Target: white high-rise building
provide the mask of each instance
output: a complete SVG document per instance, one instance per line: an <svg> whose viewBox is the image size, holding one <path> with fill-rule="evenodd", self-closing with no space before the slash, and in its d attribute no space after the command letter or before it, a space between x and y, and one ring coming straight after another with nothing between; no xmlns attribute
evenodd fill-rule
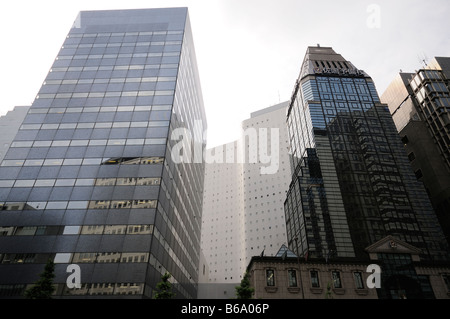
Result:
<svg viewBox="0 0 450 319"><path fill-rule="evenodd" d="M208 150L205 178L202 227L202 249L209 266L209 283L223 286L216 286L217 290L222 291L218 295L229 299L234 292L217 287L228 287L234 290L234 285L240 282L252 256L263 254L267 256L276 254L282 244L287 244L283 206L291 177L289 153L289 142L286 124L286 110L289 104L285 102L252 113L250 118L242 122L242 137L237 141ZM210 287L210 291L215 289Z"/></svg>

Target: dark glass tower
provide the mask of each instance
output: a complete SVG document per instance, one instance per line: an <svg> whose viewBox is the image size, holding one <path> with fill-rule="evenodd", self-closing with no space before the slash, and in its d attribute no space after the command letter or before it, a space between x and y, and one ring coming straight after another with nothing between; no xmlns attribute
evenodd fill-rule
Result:
<svg viewBox="0 0 450 319"><path fill-rule="evenodd" d="M154 9L80 12L39 92L0 167L0 292L2 297L20 295L29 284L35 283L47 260L54 260L58 296L93 296L151 298L164 272L169 272L178 298L196 298L197 290L204 167L202 163L175 163L171 156L172 148L178 141L170 139L174 130L181 127L190 132L202 129L194 147L204 149L203 131L207 127L192 35L187 8ZM68 289L66 284L68 264L78 264L81 268L81 289Z"/></svg>
<svg viewBox="0 0 450 319"><path fill-rule="evenodd" d="M400 73L391 83L381 97L382 101L388 105L398 131L401 137L411 165L417 178L423 182L440 222L448 242L450 243L450 116L450 57L435 57L425 68L412 73Z"/></svg>
<svg viewBox="0 0 450 319"><path fill-rule="evenodd" d="M435 260L447 259L448 254L446 243L424 187L415 177L387 106L381 103L372 80L364 71L358 69L331 48L321 47L309 47L290 103L287 122L289 127L293 165L295 171L285 204L285 208L289 246L301 256L306 255L319 258L354 257L360 260L368 260L366 248L389 234L422 250L422 259Z"/></svg>

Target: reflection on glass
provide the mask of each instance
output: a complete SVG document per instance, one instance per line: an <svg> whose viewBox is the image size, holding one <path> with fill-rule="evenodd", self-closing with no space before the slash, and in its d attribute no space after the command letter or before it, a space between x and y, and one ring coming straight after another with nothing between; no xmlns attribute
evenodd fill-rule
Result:
<svg viewBox="0 0 450 319"><path fill-rule="evenodd" d="M90 225L86 226L82 226L81 234L103 234L104 226L102 225Z"/></svg>
<svg viewBox="0 0 450 319"><path fill-rule="evenodd" d="M63 235L79 234L78 233L80 232L81 226L65 226L63 231Z"/></svg>
<svg viewBox="0 0 450 319"><path fill-rule="evenodd" d="M95 184L95 186L136 186L134 185L141 186L145 186L160 185L161 180L160 178L150 177L141 177L137 178L133 177L126 177L122 178L104 178L96 179Z"/></svg>
<svg viewBox="0 0 450 319"><path fill-rule="evenodd" d="M149 253L122 253L121 260L119 260L123 263L131 263L148 262Z"/></svg>
<svg viewBox="0 0 450 319"><path fill-rule="evenodd" d="M156 200L134 200L133 203L132 207L135 208L156 208Z"/></svg>
<svg viewBox="0 0 450 319"><path fill-rule="evenodd" d="M119 209L142 208L156 208L157 200L116 200L112 201L91 201L88 208L91 209Z"/></svg>
<svg viewBox="0 0 450 319"><path fill-rule="evenodd" d="M72 253L57 253L54 259L54 263L69 263L71 259L72 255Z"/></svg>
<svg viewBox="0 0 450 319"><path fill-rule="evenodd" d="M64 285L64 295L126 295L143 294L144 287L144 283L82 283L81 289L68 289L66 285Z"/></svg>
<svg viewBox="0 0 450 319"><path fill-rule="evenodd" d="M120 262L120 259L121 253L115 252L106 252L108 253L102 252L104 253L97 253L95 262L102 263L115 263Z"/></svg>
<svg viewBox="0 0 450 319"><path fill-rule="evenodd" d="M141 186L159 185L160 185L161 181L161 179L159 178L150 178L140 177L142 178L137 178L137 180L136 185Z"/></svg>
<svg viewBox="0 0 450 319"><path fill-rule="evenodd" d="M117 178L116 185L125 186L131 186L136 185L136 178L128 177L126 178Z"/></svg>
<svg viewBox="0 0 450 319"><path fill-rule="evenodd" d="M94 252L96 253L88 252L84 252L80 253L74 253L71 261L66 259L66 262L77 263L139 263L144 263L148 262L149 258L149 253L139 252L130 252L126 253L114 252Z"/></svg>
<svg viewBox="0 0 450 319"><path fill-rule="evenodd" d="M5 264L27 263L31 263L35 262L36 256L38 254L29 254L20 253L16 254L3 254L5 255L0 254L0 263Z"/></svg>
<svg viewBox="0 0 450 319"><path fill-rule="evenodd" d="M117 165L121 164L123 165L144 164L162 164L164 160L164 157L123 157L119 158L111 158L106 160L101 164L106 165Z"/></svg>
<svg viewBox="0 0 450 319"><path fill-rule="evenodd" d="M90 201L89 204L88 208L91 209L108 209L110 205L110 201Z"/></svg>
<svg viewBox="0 0 450 319"><path fill-rule="evenodd" d="M97 253L75 253L73 259L72 258L72 263L91 263L95 261Z"/></svg>
<svg viewBox="0 0 450 319"><path fill-rule="evenodd" d="M28 236L51 235L76 235L80 234L85 235L119 235L123 234L130 235L138 235L153 234L153 225L87 225L83 226L77 225L72 225L70 226L6 226L0 227L0 236Z"/></svg>
<svg viewBox="0 0 450 319"><path fill-rule="evenodd" d="M127 234L151 234L153 231L153 225L129 225L127 230Z"/></svg>
<svg viewBox="0 0 450 319"><path fill-rule="evenodd" d="M36 231L37 227L33 226L25 226L23 227L16 227L15 234L13 235L19 236L34 235Z"/></svg>
<svg viewBox="0 0 450 319"><path fill-rule="evenodd" d="M82 227L81 234L93 234L100 235L104 234L106 235L125 234L129 235L140 234L151 234L153 231L153 225L105 225L107 226L99 225L87 225ZM75 227L81 227L79 226L72 226Z"/></svg>
<svg viewBox="0 0 450 319"><path fill-rule="evenodd" d="M127 226L125 225L107 225L104 230L104 234L113 234L111 235L118 234L125 234L126 232Z"/></svg>
<svg viewBox="0 0 450 319"><path fill-rule="evenodd" d="M47 202L7 202L5 203L0 203L0 210L14 211L23 210L29 210L44 209Z"/></svg>
<svg viewBox="0 0 450 319"><path fill-rule="evenodd" d="M0 236L10 236L14 234L15 227L9 226L11 227L2 227L4 226L0 227Z"/></svg>
<svg viewBox="0 0 450 319"><path fill-rule="evenodd" d="M132 206L132 200L117 200L115 201L111 201L111 209L124 209L131 208Z"/></svg>
<svg viewBox="0 0 450 319"><path fill-rule="evenodd" d="M97 178L95 182L95 186L114 186L116 181L116 178Z"/></svg>

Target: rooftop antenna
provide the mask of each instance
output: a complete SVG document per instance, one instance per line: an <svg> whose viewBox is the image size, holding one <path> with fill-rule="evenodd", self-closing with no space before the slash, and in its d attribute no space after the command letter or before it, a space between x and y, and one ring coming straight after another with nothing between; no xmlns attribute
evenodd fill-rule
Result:
<svg viewBox="0 0 450 319"><path fill-rule="evenodd" d="M422 55L418 55L418 57L419 63L423 63L424 67L428 66L427 65L428 58L427 57L425 53L420 54Z"/></svg>

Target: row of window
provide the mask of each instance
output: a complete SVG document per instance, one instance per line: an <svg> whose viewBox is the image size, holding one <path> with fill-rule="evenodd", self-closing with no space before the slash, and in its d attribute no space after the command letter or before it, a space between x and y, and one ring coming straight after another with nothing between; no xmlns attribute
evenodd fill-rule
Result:
<svg viewBox="0 0 450 319"><path fill-rule="evenodd" d="M161 181L161 178L151 177L125 177L123 178L108 178L86 179L41 179L19 180L0 180L0 188L21 187L62 187L85 186L147 186L160 185Z"/></svg>
<svg viewBox="0 0 450 319"><path fill-rule="evenodd" d="M103 252L99 253L83 252L81 253L57 253L54 258L54 263L132 263L145 263L149 261L149 253L139 252ZM50 254L20 253L14 253L10 254L0 254L0 264L19 264L34 263L48 256Z"/></svg>
<svg viewBox="0 0 450 319"><path fill-rule="evenodd" d="M162 56L160 52L159 54L143 52L137 53L128 53L106 54L85 54L65 55L61 55L56 58L57 62L59 60L77 59L81 60L86 59L121 59L126 58L124 59L139 58L158 58ZM154 46L157 45L180 45L182 41L160 41L158 42L144 42L140 43L141 46L150 45ZM176 54L171 56L177 56ZM162 64L162 66L166 64Z"/></svg>
<svg viewBox="0 0 450 319"><path fill-rule="evenodd" d="M43 84L44 86L51 85L78 85L101 84L113 84L136 83L144 83L167 82L174 82L177 78L173 76L149 76L145 77L128 77L97 79L81 79L59 80L46 80Z"/></svg>
<svg viewBox="0 0 450 319"><path fill-rule="evenodd" d="M172 31L144 31L140 32L136 31L130 32L117 32L87 33L71 33L66 37L69 38L84 38L103 37L126 36L138 36L161 35L181 35L185 32L181 30L176 30Z"/></svg>
<svg viewBox="0 0 450 319"><path fill-rule="evenodd" d="M164 49L168 48L173 50L165 50L168 52L177 52L181 51L182 42L176 38L152 38L148 37L139 39L135 38L130 38L116 39L103 38L99 40L95 39L82 39L82 41L78 41L69 39L65 41L59 53L59 56L71 55L77 49L95 48L97 54L100 48L108 48L111 52L115 49L120 49L121 52L128 53L137 51L140 52L145 52L149 50L149 46L154 53L160 49Z"/></svg>
<svg viewBox="0 0 450 319"><path fill-rule="evenodd" d="M60 79L46 80L43 84L44 86L49 85L78 85L101 84L113 84L136 83L144 83L167 82L171 82L176 81L176 77L172 76L152 76L150 77L124 77L110 78L80 79ZM99 70L103 71L105 67L99 67Z"/></svg>
<svg viewBox="0 0 450 319"><path fill-rule="evenodd" d="M50 108L31 108L28 113L31 114L41 114L54 113L58 114L71 113L92 113L115 112L134 112L157 111L164 111L171 110L171 105L144 105L142 106L121 106L117 107L115 106L93 107L72 107L64 108L66 107ZM78 125L93 125L89 122L84 123L68 123L66 124ZM56 123L50 123L53 125L59 125ZM37 124L27 124L30 125L39 125ZM102 122L105 123L110 123L108 122Z"/></svg>
<svg viewBox="0 0 450 319"><path fill-rule="evenodd" d="M81 289L69 289L66 284L56 284L55 286L57 291L63 290L63 295L96 295L100 296L109 295L129 295L142 294L144 289L144 283L81 283ZM24 291L28 287L24 284L15 284L13 285L0 285L0 296L22 296Z"/></svg>
<svg viewBox="0 0 450 319"><path fill-rule="evenodd" d="M124 295L128 295L143 294L144 287L144 283L82 283L80 289L67 289L67 286L63 287L66 288L63 295Z"/></svg>
<svg viewBox="0 0 450 319"><path fill-rule="evenodd" d="M57 291L63 289L63 295L129 295L142 294L144 289L144 283L81 283L81 289L68 289L66 284L56 284L55 286ZM0 285L0 296L22 296L26 288L27 288L25 284L15 284L13 285Z"/></svg>
<svg viewBox="0 0 450 319"><path fill-rule="evenodd" d="M134 48L134 44L127 43L119 44L114 43L108 44L95 44L65 45L59 56L55 60L55 65L59 64L60 61L83 60L98 53L97 58L106 54L111 54L119 58L125 59L138 58L144 58L151 59L155 61L158 59L162 62L176 62L172 59L178 60L180 55L180 51L156 52L149 52L148 43L146 43L138 43ZM109 70L107 65L103 66L99 66L99 70ZM125 48L128 52L123 52ZM92 52L82 52L84 51L90 51ZM96 48L92 50L89 48ZM89 53L91 54L84 54Z"/></svg>
<svg viewBox="0 0 450 319"><path fill-rule="evenodd" d="M93 92L87 93L89 92L75 93L43 93L45 94L40 93L36 98L38 99L42 98L53 99L57 99L62 98L60 99L79 98L92 98L125 97L133 97L156 96L172 96L175 92L172 90L161 90L159 91L123 91L101 92Z"/></svg>
<svg viewBox="0 0 450 319"><path fill-rule="evenodd" d="M111 128L138 128L157 127L161 127L169 126L169 121L126 121L120 122L87 122L85 123L81 122L77 123L35 124L23 124L20 128L20 130L53 130L76 129ZM19 142L12 143L11 147L27 147L31 146L30 142ZM150 111L150 105L147 110ZM53 113L60 113L58 112L50 112ZM47 108L43 110L46 112ZM132 109L130 112L134 112Z"/></svg>
<svg viewBox="0 0 450 319"><path fill-rule="evenodd" d="M110 158L90 158L58 159L50 159L12 160L3 160L0 166L16 167L20 166L57 166L90 165L103 165L120 164L124 165L145 164L162 164L162 162L155 163L149 158L130 158L125 161L119 162L118 161ZM166 139L145 139L143 144L139 143L141 139L137 139L130 142L130 139L124 139L122 140L109 140L108 145L120 146L121 145L159 145L166 144ZM97 142L100 140L91 140L88 145L93 145L102 146L98 144L91 144L91 142ZM46 147L50 147L50 145L46 145ZM107 140L102 140L106 143ZM32 146L36 148L36 145Z"/></svg>
<svg viewBox="0 0 450 319"><path fill-rule="evenodd" d="M289 269L287 272L288 278L288 287L293 288L298 287L297 276L297 271L293 269ZM334 288L343 288L340 271L335 270L331 272L331 281ZM314 288L320 288L319 271L315 270L311 270L309 271L311 287ZM266 286L271 287L276 287L275 276L275 269L266 269ZM359 271L354 271L353 276L354 280L356 289L365 289L364 283L363 274Z"/></svg>
<svg viewBox="0 0 450 319"><path fill-rule="evenodd" d="M132 235L153 234L153 225L86 225L82 226L73 225L71 226L0 226L0 236L29 236L52 235L96 235Z"/></svg>
<svg viewBox="0 0 450 319"><path fill-rule="evenodd" d="M14 211L23 210L42 210L46 209L48 210L55 209L59 210L74 209L142 209L152 209L157 207L157 200L133 200L109 200L101 201L103 200L85 201L53 201L31 202L12 202L0 203L0 210Z"/></svg>
<svg viewBox="0 0 450 319"><path fill-rule="evenodd" d="M20 147L54 147L81 146L85 146L128 145L143 145L166 144L166 138L122 138L120 139L103 139L69 140L34 141L16 141L11 144L11 148ZM46 164L42 158L37 160L29 160L20 164L14 160L7 162L1 166L10 166L9 163L13 166L28 166L55 165L53 164ZM99 158L95 160L101 164L103 159ZM63 159L56 159L62 163ZM58 164L61 165L74 165L72 164ZM45 160L50 162L50 159ZM81 164L74 164L76 165L82 165Z"/></svg>
<svg viewBox="0 0 450 319"><path fill-rule="evenodd" d="M50 70L50 72L75 72L98 71L106 71L134 70L155 69L178 69L178 64L171 63L173 64L134 64L118 65L110 66L109 69L107 67L91 66L82 66L60 67L55 67Z"/></svg>

